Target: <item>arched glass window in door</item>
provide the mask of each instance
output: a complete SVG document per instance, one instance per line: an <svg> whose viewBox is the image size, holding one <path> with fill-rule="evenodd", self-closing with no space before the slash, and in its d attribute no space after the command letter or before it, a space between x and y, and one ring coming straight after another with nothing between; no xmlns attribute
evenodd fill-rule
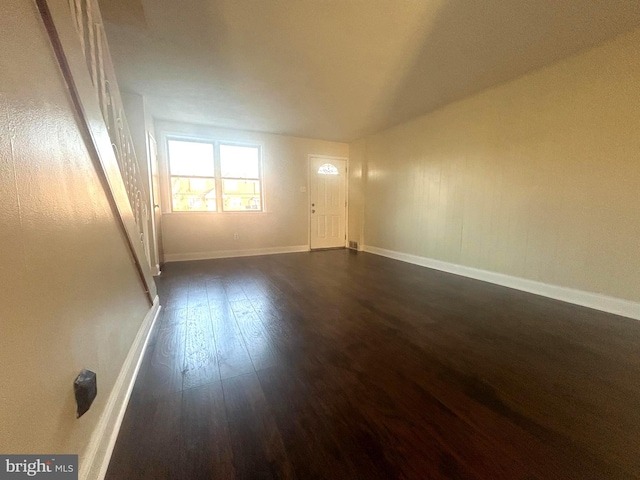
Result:
<svg viewBox="0 0 640 480"><path fill-rule="evenodd" d="M328 163L321 165L318 169L318 174L327 175L338 175L339 171L337 167L329 163Z"/></svg>

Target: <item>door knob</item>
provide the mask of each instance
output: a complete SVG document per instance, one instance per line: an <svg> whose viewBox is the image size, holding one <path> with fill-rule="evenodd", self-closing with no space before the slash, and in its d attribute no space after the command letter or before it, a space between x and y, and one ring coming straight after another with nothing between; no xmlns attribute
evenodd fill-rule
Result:
<svg viewBox="0 0 640 480"><path fill-rule="evenodd" d="M315 207L315 203L312 203L312 207Z"/></svg>
<svg viewBox="0 0 640 480"><path fill-rule="evenodd" d="M313 208L312 213L315 213L315 209L314 210Z"/></svg>

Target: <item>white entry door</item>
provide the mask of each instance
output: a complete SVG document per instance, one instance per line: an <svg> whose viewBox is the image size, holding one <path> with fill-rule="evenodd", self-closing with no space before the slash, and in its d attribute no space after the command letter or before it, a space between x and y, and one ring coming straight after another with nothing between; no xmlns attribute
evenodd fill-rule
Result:
<svg viewBox="0 0 640 480"><path fill-rule="evenodd" d="M346 247L346 160L311 156L310 161L310 241L311 249Z"/></svg>

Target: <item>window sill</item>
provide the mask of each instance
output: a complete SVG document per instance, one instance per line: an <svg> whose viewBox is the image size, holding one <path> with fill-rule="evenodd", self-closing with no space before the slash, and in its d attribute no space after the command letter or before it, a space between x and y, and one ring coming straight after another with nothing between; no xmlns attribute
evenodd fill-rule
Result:
<svg viewBox="0 0 640 480"><path fill-rule="evenodd" d="M262 215L267 214L272 212L264 211L241 211L229 212L207 211L172 211L162 212L162 215L204 215L208 216L225 215L237 215L244 216L251 215L249 216L258 215Z"/></svg>

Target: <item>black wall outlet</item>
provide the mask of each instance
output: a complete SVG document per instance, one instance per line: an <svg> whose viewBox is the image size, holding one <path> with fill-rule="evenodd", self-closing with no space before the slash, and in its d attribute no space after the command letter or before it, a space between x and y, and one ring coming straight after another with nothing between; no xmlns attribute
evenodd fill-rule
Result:
<svg viewBox="0 0 640 480"><path fill-rule="evenodd" d="M79 418L88 411L97 394L97 388L96 375L94 372L84 369L80 373L74 382L74 389L77 406L77 418Z"/></svg>

